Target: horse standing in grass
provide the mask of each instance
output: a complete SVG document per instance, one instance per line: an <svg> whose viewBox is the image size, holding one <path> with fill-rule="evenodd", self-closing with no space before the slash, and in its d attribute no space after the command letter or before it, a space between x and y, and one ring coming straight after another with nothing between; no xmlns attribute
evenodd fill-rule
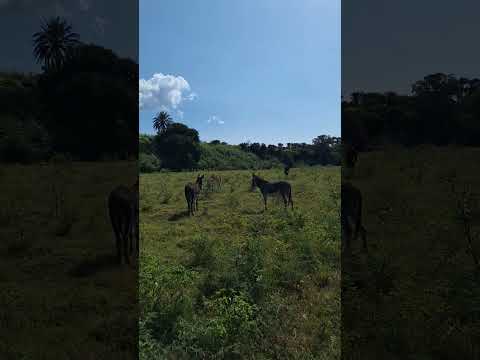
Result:
<svg viewBox="0 0 480 360"><path fill-rule="evenodd" d="M288 182L282 181L271 183L257 176L253 172L252 177L252 191L257 187L259 188L262 194L264 201L265 210L267 210L267 195L279 193L282 196L284 203L286 209L289 203L293 211L293 204L291 186Z"/></svg>
<svg viewBox="0 0 480 360"><path fill-rule="evenodd" d="M286 165L284 168L284 172L285 176L288 176L289 172L291 168L290 165Z"/></svg>
<svg viewBox="0 0 480 360"><path fill-rule="evenodd" d="M220 176L216 175L211 175L207 180L207 190L210 191L220 191L220 190L222 186L222 179Z"/></svg>
<svg viewBox="0 0 480 360"><path fill-rule="evenodd" d="M342 200L341 209L341 218L342 240L345 245L345 249L349 249L351 241L358 239L359 235L362 238L364 250L367 250L366 231L361 223L362 219L362 196L359 190L349 183L345 183L341 185L341 196Z"/></svg>
<svg viewBox="0 0 480 360"><path fill-rule="evenodd" d="M136 237L136 247L138 252L139 250L138 215L138 181L130 188L122 185L117 187L109 193L108 202L109 215L116 240L117 257L120 264L123 258L128 265L130 262L130 257L133 252L133 238Z"/></svg>
<svg viewBox="0 0 480 360"><path fill-rule="evenodd" d="M358 159L358 152L355 146L354 146L350 144L344 144L343 147L343 158L344 162L343 166L347 167L348 168L353 168L355 165Z"/></svg>
<svg viewBox="0 0 480 360"><path fill-rule="evenodd" d="M185 197L187 202L188 210L188 214L190 215L194 215L194 212L198 210L198 197L203 186L203 183L204 175L198 175L195 184L189 183L185 186Z"/></svg>

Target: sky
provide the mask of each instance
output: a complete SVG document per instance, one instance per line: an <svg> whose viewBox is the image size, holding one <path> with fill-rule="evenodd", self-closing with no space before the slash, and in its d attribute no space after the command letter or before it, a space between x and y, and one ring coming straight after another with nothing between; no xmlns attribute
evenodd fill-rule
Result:
<svg viewBox="0 0 480 360"><path fill-rule="evenodd" d="M236 1L214 0L141 0L139 5L140 121L140 133L152 133L152 119L160 110L167 110L174 119L198 130L202 141L220 140L233 144L249 141L271 144L294 142L310 143L314 137L324 134L340 136L340 69L341 65L340 0L248 0Z"/></svg>
<svg viewBox="0 0 480 360"><path fill-rule="evenodd" d="M64 18L73 27L73 31L80 35L80 40L86 43L94 43L111 49L120 56L130 58L138 62L138 0L105 0L99 1L87 0L0 0L0 28L2 51L0 58L0 71L33 72L39 72L42 68L36 63L32 53L32 34L39 31L43 20L56 16Z"/></svg>
<svg viewBox="0 0 480 360"><path fill-rule="evenodd" d="M480 2L475 0L440 1L436 0L408 0L396 1L374 0L363 0L360 7L358 0L342 0L342 95L346 96L355 91L394 91L405 94L411 93L411 84L427 75L439 72L472 78L479 77L480 47L476 46L480 29L478 18L480 11Z"/></svg>

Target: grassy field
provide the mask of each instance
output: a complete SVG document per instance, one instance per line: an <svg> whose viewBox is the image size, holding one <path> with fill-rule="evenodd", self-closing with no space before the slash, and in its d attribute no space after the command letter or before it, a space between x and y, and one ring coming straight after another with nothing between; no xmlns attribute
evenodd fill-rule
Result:
<svg viewBox="0 0 480 360"><path fill-rule="evenodd" d="M54 165L4 166L0 168L1 189L0 200L0 359L132 359L137 352L136 336L138 315L137 306L137 272L134 268L120 267L114 263L114 237L107 217L106 198L114 186L134 183L137 172L136 163L59 163Z"/></svg>
<svg viewBox="0 0 480 360"><path fill-rule="evenodd" d="M480 277L475 267L465 232L462 211L463 203L469 204L474 251L480 255L480 177L479 149L422 147L414 149L390 148L382 152L362 153L350 181L360 189L364 199L363 208L364 224L368 233L369 251L368 257L357 254L350 257L342 257L342 297L343 353L348 354L347 359L480 359Z"/></svg>
<svg viewBox="0 0 480 360"><path fill-rule="evenodd" d="M251 171L212 171L223 178L223 187L218 191L204 191L200 196L198 213L193 217L187 217L184 185L195 180L197 172L143 174L140 179L140 223L141 245L140 272L140 359L273 359L340 359L340 167L293 168L287 179L292 185L295 210L285 211L280 199L269 199L269 209L264 214L260 191L250 192ZM286 180L281 170L265 170L257 173L269 181ZM206 179L212 173L206 172Z"/></svg>

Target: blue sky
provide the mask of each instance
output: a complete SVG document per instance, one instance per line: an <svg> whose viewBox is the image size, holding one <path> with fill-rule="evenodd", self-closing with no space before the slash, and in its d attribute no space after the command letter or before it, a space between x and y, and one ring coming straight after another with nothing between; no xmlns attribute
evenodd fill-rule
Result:
<svg viewBox="0 0 480 360"><path fill-rule="evenodd" d="M140 0L140 7L140 88L140 132L152 133L152 116L161 109L167 109L175 120L197 129L203 142L218 139L234 144L247 141L272 144L292 142L309 142L319 134L340 135L340 69L341 65L340 0L244 0L238 1L216 0Z"/></svg>

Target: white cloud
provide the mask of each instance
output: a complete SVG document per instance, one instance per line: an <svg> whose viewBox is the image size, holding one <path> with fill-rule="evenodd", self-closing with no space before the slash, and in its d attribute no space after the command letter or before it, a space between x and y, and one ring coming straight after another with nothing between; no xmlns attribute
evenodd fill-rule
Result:
<svg viewBox="0 0 480 360"><path fill-rule="evenodd" d="M139 84L139 101L140 109L144 110L177 109L183 101L191 101L197 98L196 94L192 92L189 84L182 76L166 75L159 73L155 73L149 80L140 79Z"/></svg>
<svg viewBox="0 0 480 360"><path fill-rule="evenodd" d="M219 125L223 125L225 123L219 116L215 115L212 115L208 118L207 123L210 123Z"/></svg>

